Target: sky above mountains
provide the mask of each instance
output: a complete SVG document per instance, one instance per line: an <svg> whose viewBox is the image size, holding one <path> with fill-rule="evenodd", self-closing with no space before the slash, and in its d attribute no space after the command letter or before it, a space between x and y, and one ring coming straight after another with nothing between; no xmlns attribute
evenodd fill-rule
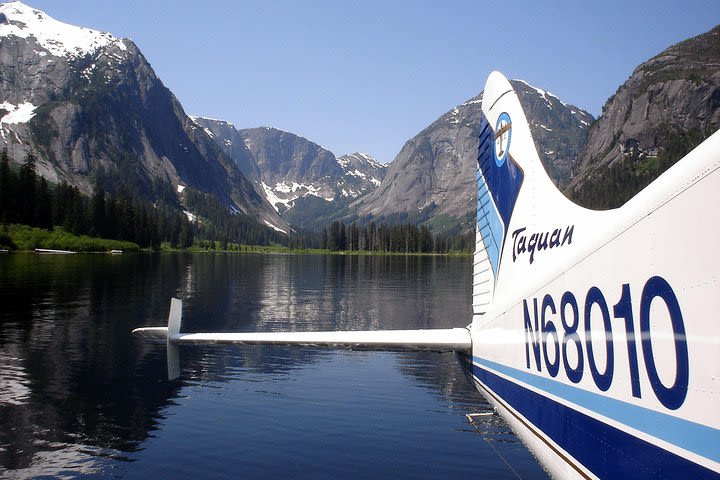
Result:
<svg viewBox="0 0 720 480"><path fill-rule="evenodd" d="M176 94L188 113L227 120L239 128L272 126L307 137L339 155L362 150L383 163L391 162L405 142L442 114L480 92L490 71L499 70L511 78L520 78L598 116L604 103L641 63L673 44L711 29L720 19L720 2L692 0L575 2L404 1L365 0L361 2L271 0L190 2L161 0L112 2L83 0L26 0L27 4L61 21L100 30L134 40L168 88Z"/></svg>

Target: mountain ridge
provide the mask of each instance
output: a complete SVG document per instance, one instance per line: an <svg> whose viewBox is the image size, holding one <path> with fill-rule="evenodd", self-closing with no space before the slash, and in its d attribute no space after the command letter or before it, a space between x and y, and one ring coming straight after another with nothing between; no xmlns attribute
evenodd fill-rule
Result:
<svg viewBox="0 0 720 480"><path fill-rule="evenodd" d="M387 168L368 155L359 153L347 154L340 157L316 143L301 136L273 127L261 127L237 129L230 122L193 116L196 123L209 131L218 145L233 159L244 174L259 186L258 190L262 191L267 199L288 222L298 226L318 228L325 226L326 220L334 219L333 213L342 209L351 201L379 184Z"/></svg>
<svg viewBox="0 0 720 480"><path fill-rule="evenodd" d="M245 213L259 221L287 228L285 223L210 138L187 117L179 101L162 83L136 45L130 39L118 39L109 34L58 22L45 13L17 1L0 5L0 61L4 66L0 81L0 135L12 158L19 162L31 148L38 154L38 173L56 183L66 181L89 194L99 181L107 191L123 184L139 195L151 200L155 198L159 184L169 185L172 190L188 187L214 195L230 208Z"/></svg>
<svg viewBox="0 0 720 480"><path fill-rule="evenodd" d="M369 194L356 200L349 208L357 210L356 217L362 220L384 220L426 223L439 230L467 230L473 227L476 198L475 175L482 96L482 92L442 115L406 143L391 164L383 182ZM587 129L594 119L588 112L560 100L555 96L520 80L511 80L525 110L542 162L557 185L567 184L576 155L584 141Z"/></svg>
<svg viewBox="0 0 720 480"><path fill-rule="evenodd" d="M600 117L590 130L587 142L579 156L574 177L566 192L573 200L587 207L604 209L618 207L687 153L691 149L720 127L720 25L709 31L671 46L636 67L629 77L606 102Z"/></svg>

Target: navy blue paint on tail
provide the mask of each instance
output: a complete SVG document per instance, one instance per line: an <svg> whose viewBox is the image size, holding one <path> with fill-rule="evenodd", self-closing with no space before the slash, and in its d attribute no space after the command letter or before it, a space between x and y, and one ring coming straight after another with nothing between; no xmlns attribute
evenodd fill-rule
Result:
<svg viewBox="0 0 720 480"><path fill-rule="evenodd" d="M486 117L482 114L479 137L477 183L478 191L477 223L489 258L496 276L498 271L502 247L507 234L512 213L525 175L509 154L509 149L512 138L512 123L508 113L502 113L498 119L496 129L492 129Z"/></svg>

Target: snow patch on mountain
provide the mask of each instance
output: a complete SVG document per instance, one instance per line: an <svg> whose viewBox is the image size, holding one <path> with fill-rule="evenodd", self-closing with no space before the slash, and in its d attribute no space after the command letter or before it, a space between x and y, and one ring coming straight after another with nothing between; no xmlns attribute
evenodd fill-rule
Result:
<svg viewBox="0 0 720 480"><path fill-rule="evenodd" d="M24 102L16 106L8 102L0 103L0 110L4 110L8 112L0 119L0 123L13 124L25 123L29 121L33 118L36 106L29 102Z"/></svg>
<svg viewBox="0 0 720 480"><path fill-rule="evenodd" d="M377 169L383 169L387 168L387 166L378 162L370 155L366 153L358 152L356 153L343 155L337 159L338 163L344 168L348 166L351 163L360 162L368 164L371 167Z"/></svg>
<svg viewBox="0 0 720 480"><path fill-rule="evenodd" d="M261 182L267 201L272 205L275 210L279 212L279 204L285 205L286 208L290 208L290 204L293 200L288 200L282 199L276 195L272 188L263 182Z"/></svg>
<svg viewBox="0 0 720 480"><path fill-rule="evenodd" d="M336 159L343 170L343 174L349 184L357 188L342 189L342 196L357 198L369 189L373 188L379 185L387 170L388 166L380 163L375 160L367 153L359 153L347 154ZM353 177L360 180L352 180Z"/></svg>
<svg viewBox="0 0 720 480"><path fill-rule="evenodd" d="M263 222L269 227L275 230L276 231L287 234L288 233L287 231L283 229L278 227L266 220Z"/></svg>
<svg viewBox="0 0 720 480"><path fill-rule="evenodd" d="M310 195L315 196L329 202L333 201L335 197L325 197L320 194L322 189L311 184L305 184L294 182L278 182L274 188L261 181L261 184L269 202L278 212L279 210L279 204L284 205L287 210L293 207L296 199Z"/></svg>
<svg viewBox="0 0 720 480"><path fill-rule="evenodd" d="M192 223L196 223L197 221L197 216L189 211L187 210L183 210L183 212L186 216L189 222L190 221Z"/></svg>
<svg viewBox="0 0 720 480"><path fill-rule="evenodd" d="M34 9L20 2L8 2L0 6L0 13L4 18L0 25L0 38L13 36L25 39L33 36L40 46L52 55L59 57L79 57L96 52L99 48L109 46L113 44L125 52L127 48L122 39L118 39L111 34L81 27L70 25L56 20L39 10Z"/></svg>
<svg viewBox="0 0 720 480"><path fill-rule="evenodd" d="M521 79L514 79L513 81L522 83L529 88L535 91L548 102L549 106L551 104L550 97L555 100L561 103L564 107L569 107L569 105L562 101L555 95L547 91L537 87L533 86L527 82Z"/></svg>
<svg viewBox="0 0 720 480"><path fill-rule="evenodd" d="M226 125L232 127L234 127L232 123L225 120L217 119L205 116L188 115L188 119L189 118L195 123L199 125L200 125L200 122L198 121L203 119L215 122Z"/></svg>

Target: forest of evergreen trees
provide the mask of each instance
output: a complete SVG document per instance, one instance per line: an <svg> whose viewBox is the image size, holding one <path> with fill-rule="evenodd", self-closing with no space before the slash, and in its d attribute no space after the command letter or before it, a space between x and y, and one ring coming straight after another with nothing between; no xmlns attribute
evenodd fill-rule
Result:
<svg viewBox="0 0 720 480"><path fill-rule="evenodd" d="M586 208L601 210L611 209L620 207L641 190L648 185L713 133L712 131L704 131L697 128L681 132L670 132L666 126L665 130L661 130L660 136L667 138L665 148L657 157L640 156L638 150L626 155L625 159L603 168L602 172L594 177L591 182L586 182L579 188L572 189L567 192L570 199Z"/></svg>
<svg viewBox="0 0 720 480"><path fill-rule="evenodd" d="M290 248L318 248L333 251L363 252L406 253L472 253L475 237L473 232L450 236L442 234L433 235L427 226L418 226L410 223L398 224L376 223L372 221L363 225L359 225L354 222L349 224L339 221L334 221L320 233L306 232L297 232L291 237Z"/></svg>
<svg viewBox="0 0 720 480"><path fill-rule="evenodd" d="M133 242L144 248L159 248L161 242L169 242L173 247L183 248L192 245L194 235L192 225L182 213L165 204L150 205L121 192L117 197L109 195L103 188L98 186L91 197L84 196L78 188L63 182L58 185L50 185L45 178L36 174L36 156L30 152L17 172L11 167L7 151L3 150L0 160L0 223L17 223L50 230L56 225L76 235L85 235Z"/></svg>
<svg viewBox="0 0 720 480"><path fill-rule="evenodd" d="M474 232L450 236L441 234L433 235L428 227L409 224L368 223L363 225L334 221L321 232L296 231L288 235L272 230L243 213L233 213L215 197L187 188L184 195L184 207L203 220L191 223L171 190L159 184L153 186L153 191L159 192L153 204L135 188L116 183L103 187L104 174L100 172L93 195L88 197L76 187L63 182L58 185L49 184L46 179L36 173L36 156L29 153L19 168L12 166L5 149L0 160L0 224L21 224L48 230L59 227L73 234L134 242L143 248L158 249L161 243L166 242L173 248L186 248L194 245L214 245L217 241L222 251L230 244L263 245L286 245L293 249L326 249L330 251L413 253L471 252L474 245Z"/></svg>
<svg viewBox="0 0 720 480"><path fill-rule="evenodd" d="M287 236L259 223L247 215L241 213L233 214L214 196L191 189L186 189L185 200L185 207L194 214L206 220L205 222L195 224L196 238L206 240L219 241L223 246L231 242L253 245L287 244Z"/></svg>

